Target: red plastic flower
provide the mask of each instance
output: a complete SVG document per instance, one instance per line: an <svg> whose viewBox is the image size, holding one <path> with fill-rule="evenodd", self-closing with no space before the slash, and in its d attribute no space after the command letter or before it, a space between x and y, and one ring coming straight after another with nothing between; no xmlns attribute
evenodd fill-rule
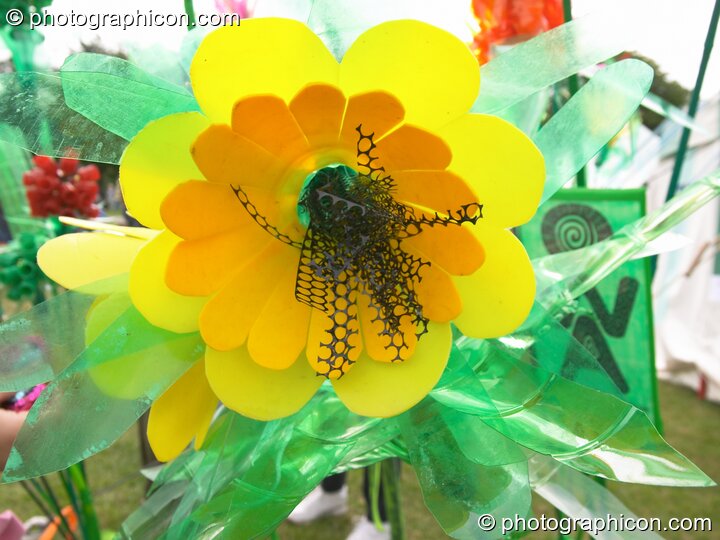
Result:
<svg viewBox="0 0 720 540"><path fill-rule="evenodd" d="M23 174L23 183L26 188L26 192L32 215L36 217L61 216L84 217L90 218L99 216L99 208L95 203L99 190L98 181L101 175L97 166L92 164L79 167L78 160L71 158L62 158L58 161L50 157L44 156L35 156L33 160L35 167Z"/></svg>
<svg viewBox="0 0 720 540"><path fill-rule="evenodd" d="M474 40L474 47L476 54L482 63L488 62L491 45L499 43L503 43L514 38L529 38L560 25L564 22L562 0L473 0L472 4L473 12L479 24L479 31Z"/></svg>

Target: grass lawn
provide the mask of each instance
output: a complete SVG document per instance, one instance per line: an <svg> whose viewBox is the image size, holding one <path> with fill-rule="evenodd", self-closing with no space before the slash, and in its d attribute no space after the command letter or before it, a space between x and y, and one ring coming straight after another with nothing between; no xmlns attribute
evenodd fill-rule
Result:
<svg viewBox="0 0 720 540"><path fill-rule="evenodd" d="M720 406L698 400L690 390L660 383L661 408L666 431L665 435L668 442L691 459L715 480L720 480ZM132 429L109 450L88 460L87 468L102 525L110 529L117 528L122 521L140 502L145 486L145 480L137 473L140 462L136 430ZM665 524L670 517L708 517L712 519L714 531L705 533L691 532L666 532L661 535L669 539L707 539L720 538L720 488L697 489L687 488L666 488L610 483L611 490L640 516L661 518ZM349 477L351 504L351 516L325 519L310 525L301 527L285 524L278 530L281 540L343 540L351 529L355 519L364 512L364 503L361 493L361 472L352 472ZM402 501L408 540L431 540L447 538L424 506L418 484L413 471L405 466L402 472ZM18 485L0 486L0 511L11 507L23 520L39 512ZM536 502L536 512L554 516L555 510L539 498ZM557 538L557 534L533 533L528 538Z"/></svg>

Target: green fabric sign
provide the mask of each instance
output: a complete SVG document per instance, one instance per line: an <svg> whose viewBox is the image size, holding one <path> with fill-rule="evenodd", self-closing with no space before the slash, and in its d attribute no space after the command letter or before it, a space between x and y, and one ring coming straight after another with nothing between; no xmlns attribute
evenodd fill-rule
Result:
<svg viewBox="0 0 720 540"><path fill-rule="evenodd" d="M596 359L621 391L626 400L646 412L656 425L660 426L654 359L654 341L649 258L628 261L597 286L579 299L579 310L562 320L562 324ZM645 215L645 190L566 189L560 191L539 209L538 213L530 222L519 229L518 233L532 258L541 257L585 247L607 238L622 227ZM564 353L555 347L543 346L542 341L538 346L537 354L559 355Z"/></svg>

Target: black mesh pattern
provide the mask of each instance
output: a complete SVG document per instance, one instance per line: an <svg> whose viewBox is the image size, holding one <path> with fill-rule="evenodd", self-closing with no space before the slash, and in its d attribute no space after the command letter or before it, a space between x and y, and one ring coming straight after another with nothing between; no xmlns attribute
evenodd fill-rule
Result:
<svg viewBox="0 0 720 540"><path fill-rule="evenodd" d="M241 188L233 186L233 190L245 209L258 224L280 241L299 248L301 253L297 272L295 296L298 301L327 314L331 324L321 339L316 366L319 375L332 379L341 378L356 360L360 329L358 309L358 295L367 295L374 328L363 328L364 332L376 330L391 362L401 362L410 356L414 342L427 332L428 321L418 300L416 289L429 262L408 253L403 249L403 240L419 234L427 227L475 224L482 215L482 205L472 202L446 214L425 212L399 202L393 197L394 181L379 163L373 133L364 133L361 125L357 127L357 171L341 165L323 168L315 173L304 188L298 202L298 209L309 219L304 239L300 242L281 232L260 215Z"/></svg>

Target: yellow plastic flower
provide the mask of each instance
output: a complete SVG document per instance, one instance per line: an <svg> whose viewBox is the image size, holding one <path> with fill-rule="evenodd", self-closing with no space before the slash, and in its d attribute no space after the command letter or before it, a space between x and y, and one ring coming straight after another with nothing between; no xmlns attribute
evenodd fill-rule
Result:
<svg viewBox="0 0 720 540"><path fill-rule="evenodd" d="M161 459L175 456L196 434L202 440L217 398L236 412L262 421L298 412L327 378L348 409L366 416L393 416L413 406L434 387L446 364L451 344L450 321L469 337L498 337L515 329L526 318L533 301L535 285L531 265L521 244L508 229L531 219L543 190L544 166L541 154L523 133L497 117L467 113L479 92L479 70L475 58L462 42L439 28L415 21L386 22L362 34L338 63L316 35L301 23L282 19L250 19L235 27L221 28L204 39L192 62L190 79L202 113L177 113L148 124L130 143L121 161L120 180L129 213L155 232L148 241L95 233L64 236L45 246L38 259L51 278L72 287L130 269L129 293L134 305L153 325L178 333L199 331L207 346L205 357L153 405L148 432ZM92 259L87 251L113 258L114 263ZM78 257L68 263L69 245Z"/></svg>

